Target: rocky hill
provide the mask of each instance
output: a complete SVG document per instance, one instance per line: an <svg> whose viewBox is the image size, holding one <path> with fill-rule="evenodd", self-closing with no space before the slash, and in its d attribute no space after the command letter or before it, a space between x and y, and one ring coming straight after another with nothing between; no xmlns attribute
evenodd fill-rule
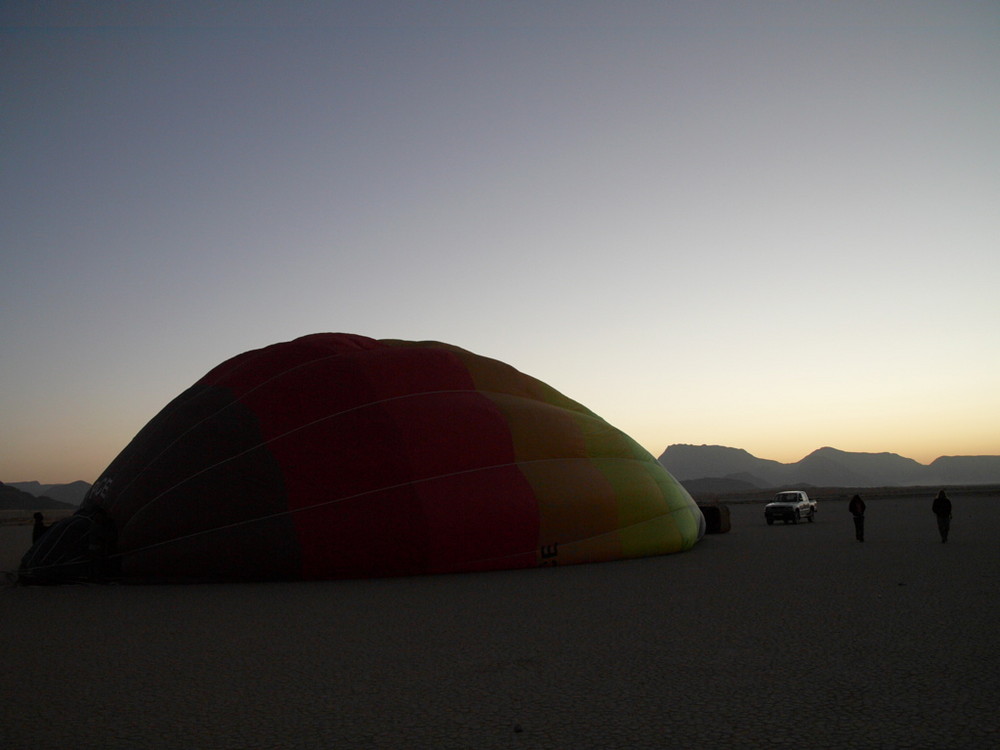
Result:
<svg viewBox="0 0 1000 750"><path fill-rule="evenodd" d="M734 480L759 488L771 488L794 485L856 487L869 487L1000 484L1000 456L965 456L941 457L928 465L891 453L869 453L847 452L828 447L820 448L799 461L787 464L756 457L742 449L721 446L674 444L666 449L658 459L679 481L706 480Z"/></svg>

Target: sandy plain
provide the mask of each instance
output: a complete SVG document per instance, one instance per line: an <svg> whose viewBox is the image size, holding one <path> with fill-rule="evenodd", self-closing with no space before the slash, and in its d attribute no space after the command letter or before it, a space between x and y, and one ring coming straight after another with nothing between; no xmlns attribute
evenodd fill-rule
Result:
<svg viewBox="0 0 1000 750"><path fill-rule="evenodd" d="M815 524L766 526L760 503L732 504L732 531L707 537L688 553L605 564L483 574L311 583L169 586L0 587L3 665L0 675L0 746L11 750L57 748L615 748L994 748L1000 746L996 697L1000 689L1000 495L956 492L952 537L940 543L928 495L868 499L867 541L857 543L845 500L822 501ZM0 562L10 570L30 541L30 526L0 526Z"/></svg>

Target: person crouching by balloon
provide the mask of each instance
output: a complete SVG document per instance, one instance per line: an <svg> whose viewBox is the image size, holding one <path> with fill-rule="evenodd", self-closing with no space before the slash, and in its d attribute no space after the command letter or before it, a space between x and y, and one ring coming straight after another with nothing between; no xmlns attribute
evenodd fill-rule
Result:
<svg viewBox="0 0 1000 750"><path fill-rule="evenodd" d="M40 537L45 534L48 528L44 521L44 515L40 512L35 512L32 519L34 520L32 542L37 542Z"/></svg>

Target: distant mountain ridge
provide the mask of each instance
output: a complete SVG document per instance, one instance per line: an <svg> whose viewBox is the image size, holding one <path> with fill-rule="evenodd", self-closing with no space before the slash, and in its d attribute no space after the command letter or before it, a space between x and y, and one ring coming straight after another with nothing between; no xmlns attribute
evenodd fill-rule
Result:
<svg viewBox="0 0 1000 750"><path fill-rule="evenodd" d="M756 457L742 449L716 445L672 444L659 457L659 462L681 482L698 481L703 488L752 489L776 488L795 484L822 487L948 486L1000 484L1000 456L943 456L926 465L894 453L872 453L846 452L830 447L820 448L797 462L788 464ZM0 487L11 488L43 500L50 499L60 508L65 503L78 507L91 485L83 480L59 485L32 481L0 483ZM13 494L8 492L6 500L15 502Z"/></svg>
<svg viewBox="0 0 1000 750"><path fill-rule="evenodd" d="M8 484L0 483L0 510L65 510L75 508L76 504L64 502L47 496L37 496L19 489L15 485L21 483Z"/></svg>
<svg viewBox="0 0 1000 750"><path fill-rule="evenodd" d="M668 447L659 458L660 463L679 481L722 479L739 481L758 488L771 488L796 484L823 487L867 487L1000 484L1000 456L944 456L927 465L893 453L870 453L848 452L829 447L820 448L798 462L786 464L756 457L742 449L713 445L674 444Z"/></svg>
<svg viewBox="0 0 1000 750"><path fill-rule="evenodd" d="M44 497L73 505L80 505L91 485L85 481L79 480L74 482L63 484L43 484L36 481L22 482L6 482L5 486L14 488L33 496L40 498Z"/></svg>

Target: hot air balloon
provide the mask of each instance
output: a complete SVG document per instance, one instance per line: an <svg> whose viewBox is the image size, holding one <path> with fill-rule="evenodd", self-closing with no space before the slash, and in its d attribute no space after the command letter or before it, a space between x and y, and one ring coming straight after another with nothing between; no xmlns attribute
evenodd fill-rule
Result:
<svg viewBox="0 0 1000 750"><path fill-rule="evenodd" d="M444 343L373 339L351 334L322 333L246 352L221 363L171 402L144 427L95 482L77 514L54 526L23 558L20 574L25 583L109 577L130 581L302 580L467 572L606 561L684 551L704 534L705 518L688 493L644 448L583 406L507 364Z"/></svg>

